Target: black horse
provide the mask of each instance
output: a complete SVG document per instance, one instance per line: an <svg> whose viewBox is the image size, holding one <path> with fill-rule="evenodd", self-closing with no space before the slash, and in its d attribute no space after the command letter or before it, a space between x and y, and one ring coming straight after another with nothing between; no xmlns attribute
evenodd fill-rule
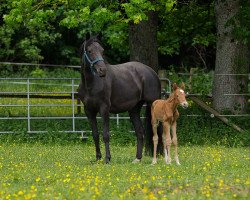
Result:
<svg viewBox="0 0 250 200"><path fill-rule="evenodd" d="M139 62L131 62L115 65L110 65L105 62L103 58L103 52L104 50L98 41L97 37L88 38L82 45L81 52L82 59L81 82L78 90L79 96L84 105L85 113L91 125L93 138L95 143L97 160L101 159L101 154L99 140L99 136L96 117L99 112L103 122L103 140L105 144L106 156L105 160L108 164L111 158L109 146L110 137L109 128L109 113L119 113L127 111L133 124L137 138L137 150L135 162L141 161L142 155L144 130L140 116L140 111L145 101L147 104L146 118L151 119L150 109L151 103L155 100L160 98L160 81L157 75L153 69ZM152 132L151 124L151 120L146 120L148 123L148 127L146 131ZM152 138L150 138L150 143L152 143Z"/></svg>

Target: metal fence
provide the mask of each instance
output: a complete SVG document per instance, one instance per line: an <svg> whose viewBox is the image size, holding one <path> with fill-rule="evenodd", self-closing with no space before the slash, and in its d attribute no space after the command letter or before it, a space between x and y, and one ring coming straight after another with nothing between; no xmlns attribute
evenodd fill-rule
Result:
<svg viewBox="0 0 250 200"><path fill-rule="evenodd" d="M91 131L84 127L79 129L76 125L76 120L85 120L88 118L84 115L79 116L80 110L82 106L77 96L77 90L80 80L75 78L0 78L0 109L15 108L13 109L21 108L22 113L25 113L25 116L21 116L17 114L12 115L4 114L0 112L0 120L6 121L7 120L25 120L27 123L27 133L42 133L49 132L46 130L37 130L35 127L31 127L35 120L71 120L71 125L70 129L66 130L56 130L60 132L65 132L80 133L84 137L85 133ZM65 114L63 114L56 116L34 115L31 109L38 108L44 108L46 107L52 108L55 107L63 107L69 111ZM111 115L110 119L115 121L117 127L119 127L121 120L126 120L130 118L126 115L115 114L117 115ZM36 103L31 99L56 99L60 101L55 103L48 102L44 102ZM165 94L171 92L170 80L166 78L161 78L162 81L166 81L168 85ZM1 129L0 133L13 133L16 131L2 130ZM24 102L20 103L16 103L19 98L24 98ZM250 115L229 115L232 116L238 117L242 116L245 117L249 117ZM197 117L197 115L188 115L188 117ZM12 101L3 100L11 97ZM67 100L66 104L61 100ZM8 88L11 90L9 91L3 88ZM42 88L43 89L38 89L37 85L38 86ZM230 116L228 115L219 115L222 116ZM53 89L57 88L56 91ZM12 85L14 89L16 90L12 89Z"/></svg>
<svg viewBox="0 0 250 200"><path fill-rule="evenodd" d="M81 109L82 105L77 95L77 90L80 80L76 78L0 78L0 110L5 108L24 108L23 110L21 109L22 113L26 113L25 116L19 116L19 114L14 114L15 116L8 115L0 112L0 120L25 120L27 123L27 133L45 133L49 131L45 130L42 131L32 128L32 124L34 120L70 120L72 121L70 130L56 130L60 132L81 133L82 137L84 137L84 133L91 131L84 128L80 130L76 128L76 120L80 119L83 120L87 120L87 118L83 113L80 117ZM32 115L32 108L37 108L39 107L43 108L47 107L51 108L55 107L59 107L70 108L70 112L68 112L60 116L36 116ZM110 116L110 119L115 121L117 127L119 127L121 120L126 120L130 118L126 115L127 116L122 116L119 114L114 114ZM46 99L50 100L50 103L43 102L41 103L34 103L31 99ZM10 89L13 84L14 88L18 88L18 91L6 91L6 89L3 89L7 84ZM13 133L16 131L1 130L0 133ZM37 90L36 86L40 85L43 91ZM4 101L4 99L11 99L16 101L14 102ZM58 103L51 103L53 99L61 101ZM20 99L24 99L24 102L20 103L15 102ZM63 100L68 100L68 102L64 104ZM56 82L64 82L61 84ZM55 87L58 87L55 92ZM98 116L97 119L101 119Z"/></svg>

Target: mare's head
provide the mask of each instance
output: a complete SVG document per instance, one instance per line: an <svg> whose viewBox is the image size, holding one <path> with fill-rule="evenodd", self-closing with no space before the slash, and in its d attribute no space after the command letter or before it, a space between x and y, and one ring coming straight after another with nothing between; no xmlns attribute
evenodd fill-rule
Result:
<svg viewBox="0 0 250 200"><path fill-rule="evenodd" d="M82 59L82 63L86 66L84 67L89 67L92 73L93 74L97 73L100 77L104 77L106 74L106 64L104 63L103 54L104 49L102 47L99 43L99 40L96 38L98 37L92 37L85 40L85 41L82 45L81 49Z"/></svg>
<svg viewBox="0 0 250 200"><path fill-rule="evenodd" d="M186 95L184 91L185 87L185 85L183 82L179 88L175 82L173 85L173 94L174 96L177 100L178 104L180 104L183 108L187 108L188 106L188 104L186 100Z"/></svg>

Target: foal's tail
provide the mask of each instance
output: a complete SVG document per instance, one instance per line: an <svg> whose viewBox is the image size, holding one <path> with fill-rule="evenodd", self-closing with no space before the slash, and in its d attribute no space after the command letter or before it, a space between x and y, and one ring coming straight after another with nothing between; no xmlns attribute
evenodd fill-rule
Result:
<svg viewBox="0 0 250 200"><path fill-rule="evenodd" d="M145 155L150 156L154 155L153 154L153 133L151 121L152 116L151 115L151 104L147 103L146 107L145 122ZM161 155L163 153L162 138L162 125L160 122L160 126L159 124L157 131L159 137L158 146L158 151Z"/></svg>

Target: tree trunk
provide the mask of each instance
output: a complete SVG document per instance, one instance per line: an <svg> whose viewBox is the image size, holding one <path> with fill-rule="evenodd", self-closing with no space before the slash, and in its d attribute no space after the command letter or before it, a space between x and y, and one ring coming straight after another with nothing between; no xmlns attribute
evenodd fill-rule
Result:
<svg viewBox="0 0 250 200"><path fill-rule="evenodd" d="M233 25L227 25L228 20L232 18L239 10L239 0L216 0L215 5L215 13L217 25L217 41L216 58L214 79L213 86L213 105L216 110L221 111L230 111L233 113L242 113L246 112L247 108L247 98L246 94L248 93L248 83L249 63L249 48L240 43L233 37L232 33Z"/></svg>
<svg viewBox="0 0 250 200"><path fill-rule="evenodd" d="M158 27L157 18L157 13L152 11L151 10L148 14L148 20L146 21L142 21L138 24L131 23L129 27L129 36L130 56L130 60L133 61L138 61L143 63L149 66L157 73L158 71L158 60L157 37L157 25ZM153 147L152 134L148 133L153 131L151 130L146 130L145 139L145 154L151 156L153 153ZM161 133L159 133L158 153L163 154L163 147L161 137ZM150 119L148 123L152 123ZM150 125L150 129L152 129L151 127Z"/></svg>
<svg viewBox="0 0 250 200"><path fill-rule="evenodd" d="M131 23L129 27L129 36L130 56L130 60L133 61L138 61L143 63L149 66L154 69L154 71L158 72L158 59L157 38L157 13L152 11L150 11L148 15L148 20L146 21L142 21L138 24Z"/></svg>

